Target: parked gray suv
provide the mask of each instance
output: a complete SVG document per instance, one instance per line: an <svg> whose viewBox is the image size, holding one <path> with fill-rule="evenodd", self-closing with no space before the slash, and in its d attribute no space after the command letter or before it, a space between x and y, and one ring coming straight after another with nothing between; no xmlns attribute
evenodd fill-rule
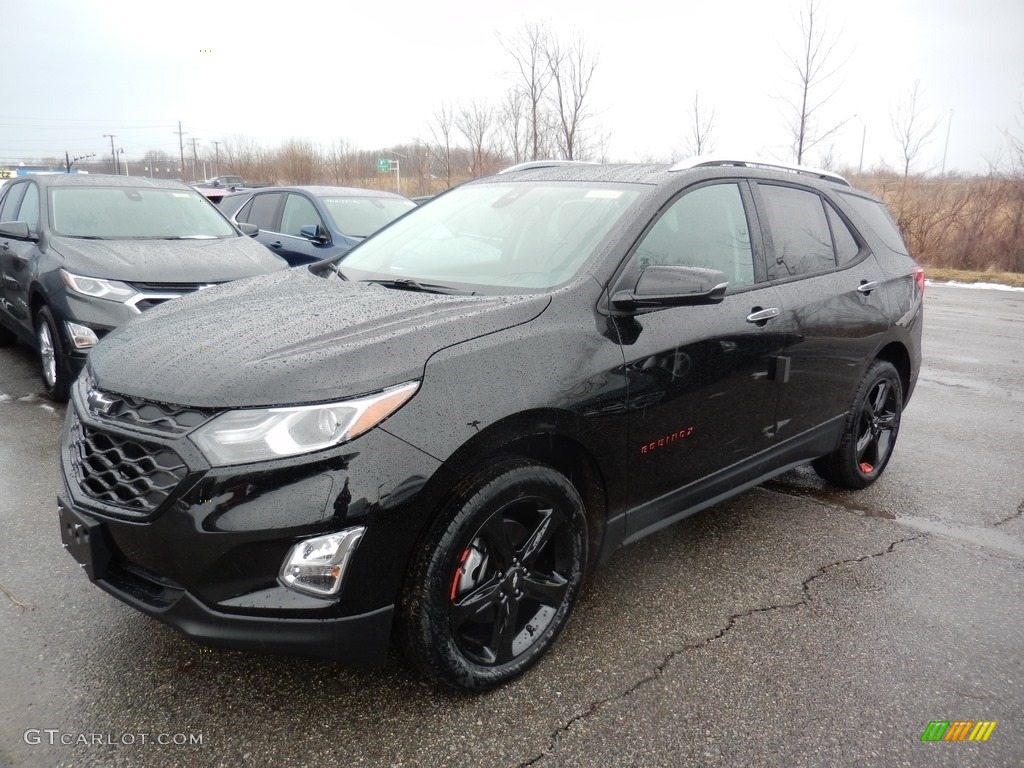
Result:
<svg viewBox="0 0 1024 768"><path fill-rule="evenodd" d="M255 233L255 227L243 230L226 220L216 207L191 188L179 182L130 177L91 175L38 175L6 183L0 198L0 347L21 340L38 349L45 393L62 402L92 347L111 330L157 304L208 286L286 268L288 264L247 235Z"/></svg>

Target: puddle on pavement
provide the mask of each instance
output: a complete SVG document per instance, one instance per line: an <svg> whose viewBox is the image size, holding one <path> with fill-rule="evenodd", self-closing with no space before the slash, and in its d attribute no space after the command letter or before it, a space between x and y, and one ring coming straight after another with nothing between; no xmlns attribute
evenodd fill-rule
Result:
<svg viewBox="0 0 1024 768"><path fill-rule="evenodd" d="M901 524L928 533L944 536L965 542L988 548L996 549L1024 560L1024 542L997 530L972 526L964 527L952 526L927 519L901 515L895 520Z"/></svg>
<svg viewBox="0 0 1024 768"><path fill-rule="evenodd" d="M870 508L856 502L858 498L855 492L843 491L822 486L820 480L808 470L807 476L799 469L786 474L783 479L778 478L765 482L762 487L788 495L806 498L841 507L862 516L896 520L896 515L885 509Z"/></svg>
<svg viewBox="0 0 1024 768"><path fill-rule="evenodd" d="M956 526L910 515L896 515L884 509L873 509L854 503L856 492L846 492L823 486L817 476L801 468L783 476L764 483L763 488L788 495L805 498L840 507L865 517L884 518L923 532L943 536L982 547L995 549L1024 560L1024 541L1006 534L997 529L977 526Z"/></svg>

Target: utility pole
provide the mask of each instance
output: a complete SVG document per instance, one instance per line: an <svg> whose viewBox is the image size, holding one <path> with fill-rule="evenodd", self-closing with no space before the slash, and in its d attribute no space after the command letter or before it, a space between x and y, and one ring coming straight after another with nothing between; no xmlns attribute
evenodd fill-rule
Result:
<svg viewBox="0 0 1024 768"><path fill-rule="evenodd" d="M213 141L215 148L215 160L213 172L213 176L215 177L219 175L219 145L220 141Z"/></svg>
<svg viewBox="0 0 1024 768"><path fill-rule="evenodd" d="M65 167L66 173L70 174L72 166L79 160L94 157L96 153L91 153L84 155L71 158L68 151L66 149L65 156Z"/></svg>
<svg viewBox="0 0 1024 768"><path fill-rule="evenodd" d="M193 182L197 181L196 174L198 163L196 145L198 141L195 137L191 137L190 140L192 144L193 158L193 163L192 180Z"/></svg>
<svg viewBox="0 0 1024 768"><path fill-rule="evenodd" d="M954 110L950 108L949 112L949 116L947 124L947 130L941 167L940 176L944 176L945 174L946 164L952 119Z"/></svg>
<svg viewBox="0 0 1024 768"><path fill-rule="evenodd" d="M119 176L119 171L117 161L117 157L114 145L114 139L117 135L105 134L103 136L106 138L110 138L111 144L112 167L115 174Z"/></svg>
<svg viewBox="0 0 1024 768"><path fill-rule="evenodd" d="M181 129L181 122L179 119L178 124L178 129L175 133L179 136L179 155L180 159L179 176L184 181L185 171L185 166L183 150L183 133Z"/></svg>

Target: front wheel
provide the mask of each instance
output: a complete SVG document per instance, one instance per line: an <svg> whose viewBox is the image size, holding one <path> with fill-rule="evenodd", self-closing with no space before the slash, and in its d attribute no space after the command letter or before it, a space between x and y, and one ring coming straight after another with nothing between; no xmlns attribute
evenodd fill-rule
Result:
<svg viewBox="0 0 1024 768"><path fill-rule="evenodd" d="M439 517L408 575L402 602L403 642L406 657L416 669L455 688L478 691L496 687L525 672L547 651L567 622L581 586L587 560L587 522L583 503L574 486L562 475L550 467L523 460L509 460L492 465L462 484Z"/></svg>
<svg viewBox="0 0 1024 768"><path fill-rule="evenodd" d="M57 323L48 307L43 305L38 311L35 318L36 338L40 364L42 381L46 395L57 402L65 402L68 398L70 383L70 363L59 333Z"/></svg>
<svg viewBox="0 0 1024 768"><path fill-rule="evenodd" d="M822 478L836 485L854 489L864 488L874 482L884 470L892 454L898 434L903 406L903 390L901 380L895 368L887 361L876 361L870 366L855 396L853 405L847 416L840 443L835 451L814 461L812 466Z"/></svg>

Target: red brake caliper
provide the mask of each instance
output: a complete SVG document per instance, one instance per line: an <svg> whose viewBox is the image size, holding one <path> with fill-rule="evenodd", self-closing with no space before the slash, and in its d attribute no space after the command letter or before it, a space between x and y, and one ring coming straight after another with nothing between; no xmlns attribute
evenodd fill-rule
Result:
<svg viewBox="0 0 1024 768"><path fill-rule="evenodd" d="M450 602L454 602L456 598L458 584L460 579L464 572L464 565L470 554L470 549L466 547L459 560L459 564L455 570L450 590Z"/></svg>
<svg viewBox="0 0 1024 768"><path fill-rule="evenodd" d="M860 471L864 474L869 474L873 471L873 467L870 463L863 462L859 464Z"/></svg>

